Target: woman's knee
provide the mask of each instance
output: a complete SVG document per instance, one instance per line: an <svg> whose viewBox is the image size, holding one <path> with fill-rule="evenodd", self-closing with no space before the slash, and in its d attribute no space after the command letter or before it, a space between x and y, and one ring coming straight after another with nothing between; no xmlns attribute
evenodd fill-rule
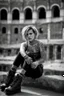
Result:
<svg viewBox="0 0 64 96"><path fill-rule="evenodd" d="M11 70L12 70L16 71L18 67L14 65L12 65Z"/></svg>
<svg viewBox="0 0 64 96"><path fill-rule="evenodd" d="M17 66L18 68L21 63L21 66L24 62L24 59L20 53L21 52L19 52L14 61L13 65Z"/></svg>
<svg viewBox="0 0 64 96"><path fill-rule="evenodd" d="M43 65L42 64L38 66L38 75L41 76L42 76L43 72Z"/></svg>

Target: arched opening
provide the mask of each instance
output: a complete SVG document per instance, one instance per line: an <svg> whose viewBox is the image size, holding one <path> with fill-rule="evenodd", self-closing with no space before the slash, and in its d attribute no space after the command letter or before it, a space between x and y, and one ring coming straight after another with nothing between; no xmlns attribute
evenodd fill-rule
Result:
<svg viewBox="0 0 64 96"><path fill-rule="evenodd" d="M6 32L6 28L4 26L2 29L2 34L5 34Z"/></svg>
<svg viewBox="0 0 64 96"><path fill-rule="evenodd" d="M15 34L18 34L18 28L15 28L14 31Z"/></svg>
<svg viewBox="0 0 64 96"><path fill-rule="evenodd" d="M32 18L32 10L30 8L26 8L28 9L25 9L25 20L31 20Z"/></svg>
<svg viewBox="0 0 64 96"><path fill-rule="evenodd" d="M1 47L0 49L0 55L4 54L3 53L3 49Z"/></svg>
<svg viewBox="0 0 64 96"><path fill-rule="evenodd" d="M45 19L46 17L46 13L45 9L41 7L41 8L38 9L38 15L39 17L37 18L41 19Z"/></svg>
<svg viewBox="0 0 64 96"><path fill-rule="evenodd" d="M1 12L1 20L7 20L7 11L4 9L2 9Z"/></svg>
<svg viewBox="0 0 64 96"><path fill-rule="evenodd" d="M57 59L61 59L61 47L62 46L58 45L57 50Z"/></svg>
<svg viewBox="0 0 64 96"><path fill-rule="evenodd" d="M53 49L53 45L50 45L49 48L49 60L53 60L54 58Z"/></svg>
<svg viewBox="0 0 64 96"><path fill-rule="evenodd" d="M19 20L19 11L16 9L14 9L12 15L12 20Z"/></svg>
<svg viewBox="0 0 64 96"><path fill-rule="evenodd" d="M52 10L52 14L54 18L59 17L60 17L60 11L58 6L53 6Z"/></svg>
<svg viewBox="0 0 64 96"><path fill-rule="evenodd" d="M11 49L8 49L8 56L12 55L11 54Z"/></svg>

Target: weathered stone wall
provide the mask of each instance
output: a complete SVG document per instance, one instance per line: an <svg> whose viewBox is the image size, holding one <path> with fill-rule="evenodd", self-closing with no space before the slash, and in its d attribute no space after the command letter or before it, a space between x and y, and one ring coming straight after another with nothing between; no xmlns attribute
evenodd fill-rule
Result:
<svg viewBox="0 0 64 96"><path fill-rule="evenodd" d="M34 5L36 7L36 11L37 13L37 8L40 6L44 6L46 9L46 13L48 9L49 12L51 10L49 9L48 8L49 5L50 9L52 5L56 4L61 7L59 8L61 9L62 8L64 4L63 2L63 5L61 5L61 0L23 0L25 1L21 0L10 0L10 2L6 0L4 1L1 0L0 3L0 9L3 8L5 8L7 10L7 14L11 13L9 14L12 15L12 11L14 8L18 8L19 12L22 13L22 11L24 15L24 8L28 6L30 6L33 10L34 12ZM0 38L1 36L0 40L0 44L3 43L3 44L12 43L10 44L15 43L13 44L18 43L22 42L22 41L21 37L22 39L21 34L20 32L24 25L24 24L20 24L20 22L17 22L19 21L13 23L13 22L10 17L10 21L8 21L9 22L11 21L11 23L8 23L7 22L7 21L3 21L1 22L0 31ZM41 22L43 27L44 34L42 34L44 35L40 34L39 39L45 39L48 37L46 35L48 31L48 24L47 26L48 22L47 24L45 19L45 23L44 25L42 20ZM63 30L59 27L59 23L61 22L57 23L58 25L58 27L55 26L55 24L51 24L52 28L51 26L51 31L57 29L59 30L57 31L59 31ZM13 31L15 30L13 30L15 26L18 27L19 31L19 32L16 36ZM5 35L3 36L2 32L1 34L2 28L2 27L6 27L6 31L7 31ZM8 40L8 32L10 28L10 39L11 39L9 43ZM31 20L30 23L27 22L26 24L32 24ZM35 24L37 27L37 28L41 25L37 25ZM62 26L61 24L60 26Z"/></svg>

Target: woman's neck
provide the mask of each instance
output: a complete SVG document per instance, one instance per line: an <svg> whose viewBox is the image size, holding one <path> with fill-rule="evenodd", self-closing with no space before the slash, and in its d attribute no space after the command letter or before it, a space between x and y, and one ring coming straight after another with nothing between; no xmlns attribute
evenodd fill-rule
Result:
<svg viewBox="0 0 64 96"><path fill-rule="evenodd" d="M34 41L29 41L28 44L30 45L34 45L36 41L37 40L32 40Z"/></svg>

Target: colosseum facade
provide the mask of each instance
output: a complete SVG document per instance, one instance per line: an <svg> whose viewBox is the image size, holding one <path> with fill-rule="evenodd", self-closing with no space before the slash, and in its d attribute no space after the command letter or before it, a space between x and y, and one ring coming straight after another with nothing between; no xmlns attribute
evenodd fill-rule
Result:
<svg viewBox="0 0 64 96"><path fill-rule="evenodd" d="M11 57L9 56L14 56L18 53L21 41L22 42L23 42L21 32L22 32L22 28L26 25L32 25L36 26L39 32L39 36L38 38L41 42L45 44L45 48L47 56L46 59L47 61L51 60L55 61L56 60L61 61L64 57L64 0L0 0L0 58L4 58L8 56Z"/></svg>

